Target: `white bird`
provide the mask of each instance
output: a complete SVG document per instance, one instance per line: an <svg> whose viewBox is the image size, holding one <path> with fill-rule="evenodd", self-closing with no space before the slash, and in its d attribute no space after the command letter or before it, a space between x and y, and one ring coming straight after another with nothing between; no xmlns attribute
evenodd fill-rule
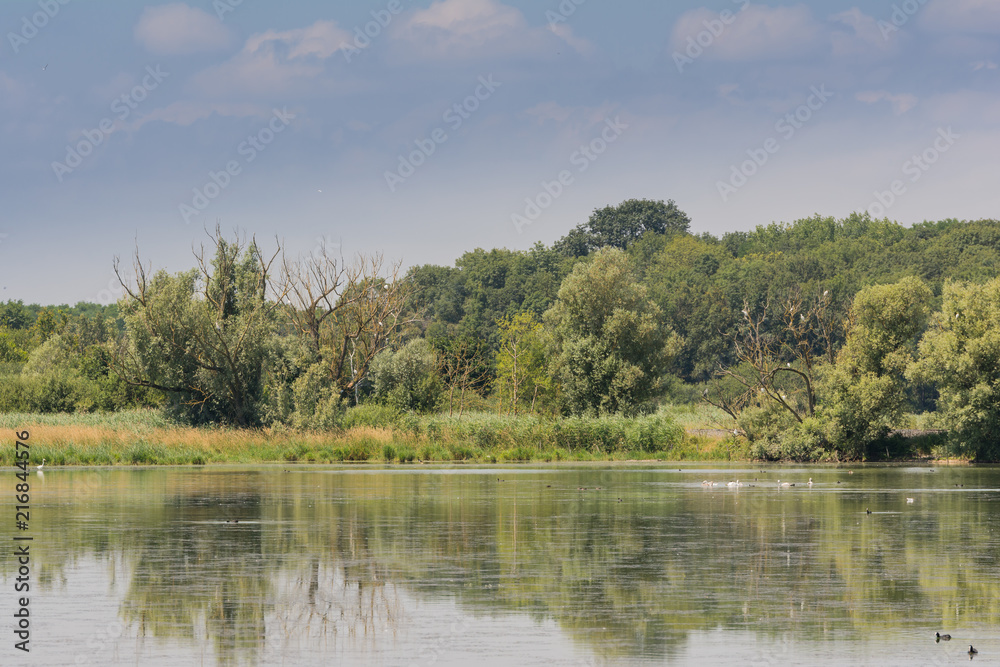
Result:
<svg viewBox="0 0 1000 667"><path fill-rule="evenodd" d="M813 484L812 478L809 478L808 483L809 486L812 486Z"/></svg>
<svg viewBox="0 0 1000 667"><path fill-rule="evenodd" d="M732 481L727 483L727 487L730 488L736 488L740 485L739 484L738 480L734 482Z"/></svg>
<svg viewBox="0 0 1000 667"><path fill-rule="evenodd" d="M711 486L712 483L708 480L705 480L700 484L705 487Z"/></svg>
<svg viewBox="0 0 1000 667"><path fill-rule="evenodd" d="M43 458L42 464L39 465L35 468L40 471L43 469L46 458Z"/></svg>
<svg viewBox="0 0 1000 667"><path fill-rule="evenodd" d="M47 63L42 67L42 71L45 71L47 69L48 65L48 63Z"/></svg>
<svg viewBox="0 0 1000 667"><path fill-rule="evenodd" d="M906 498L906 502L907 504L911 504L914 503L914 498L908 498L910 497Z"/></svg>
<svg viewBox="0 0 1000 667"><path fill-rule="evenodd" d="M823 296L827 296L829 293L828 289L827 291L826 289L823 294Z"/></svg>
<svg viewBox="0 0 1000 667"><path fill-rule="evenodd" d="M782 483L779 479L777 482L779 487L787 488L788 487L793 486L793 484L786 482Z"/></svg>

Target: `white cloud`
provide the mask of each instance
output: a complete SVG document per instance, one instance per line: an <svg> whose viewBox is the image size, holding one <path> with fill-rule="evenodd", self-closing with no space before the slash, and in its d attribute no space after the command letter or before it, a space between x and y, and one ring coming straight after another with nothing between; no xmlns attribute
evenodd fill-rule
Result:
<svg viewBox="0 0 1000 667"><path fill-rule="evenodd" d="M954 32L1000 34L1000 4L995 0L931 0L924 9L921 23L925 29L937 32Z"/></svg>
<svg viewBox="0 0 1000 667"><path fill-rule="evenodd" d="M269 31L251 36L239 53L226 62L203 71L194 77L195 85L206 94L220 96L245 93L265 95L293 90L307 84L314 85L326 70L323 62L330 58L354 38L331 21L319 21L308 27L278 32Z"/></svg>
<svg viewBox="0 0 1000 667"><path fill-rule="evenodd" d="M402 18L393 28L393 40L400 58L418 58L426 60L460 60L492 58L555 56L560 43L564 43L582 54L592 49L587 41L575 36L570 28L564 24L542 27L530 26L522 13L517 9L493 0L438 0L426 9L416 11Z"/></svg>
<svg viewBox="0 0 1000 667"><path fill-rule="evenodd" d="M744 11L737 13L728 25L721 23L720 15L705 8L696 9L683 14L675 24L672 36L672 48L682 53L689 46L689 37L698 41L700 33L707 33L712 39L702 38L701 42L710 42L704 49L703 58L724 61L738 61L792 58L814 53L826 43L823 26L817 21L806 6L777 7L750 4ZM716 37L710 30L710 26L715 26Z"/></svg>
<svg viewBox="0 0 1000 667"><path fill-rule="evenodd" d="M271 50L280 45L288 50L287 57L290 60L298 58L314 57L320 59L327 59L339 50L342 44L352 42L351 35L337 26L334 22L321 20L308 27L277 32L272 30L253 36L247 41L244 51L257 52L264 50Z"/></svg>
<svg viewBox="0 0 1000 667"><path fill-rule="evenodd" d="M998 68L997 62L989 61L979 61L971 64L973 71L990 70L994 70Z"/></svg>
<svg viewBox="0 0 1000 667"><path fill-rule="evenodd" d="M185 55L228 48L232 41L232 35L219 19L200 9L191 7L183 3L169 4L145 8L134 30L135 39L148 51L157 55Z"/></svg>
<svg viewBox="0 0 1000 667"><path fill-rule="evenodd" d="M888 102L892 105L893 111L896 115L901 115L907 112L916 106L919 102L918 98L914 95L906 93L900 94L893 94L883 90L878 91L864 91L856 93L856 99L867 104L876 104L883 101Z"/></svg>

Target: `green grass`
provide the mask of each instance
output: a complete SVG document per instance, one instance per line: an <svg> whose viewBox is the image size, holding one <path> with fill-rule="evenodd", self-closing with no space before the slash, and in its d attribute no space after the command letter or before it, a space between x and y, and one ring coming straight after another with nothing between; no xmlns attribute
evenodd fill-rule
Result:
<svg viewBox="0 0 1000 667"><path fill-rule="evenodd" d="M417 461L454 462L637 460L715 460L732 456L719 440L690 439L667 411L632 419L621 417L547 419L531 415L507 416L479 412L462 416L402 414L376 406L365 406L348 411L344 428L324 432L276 428L254 430L217 427L192 427L172 423L153 410L138 410L101 414L0 414L0 423L12 437L15 430L29 429L33 465L45 458L52 465L193 465L272 462L309 463L364 462L407 463ZM13 465L13 447L0 449L0 464Z"/></svg>

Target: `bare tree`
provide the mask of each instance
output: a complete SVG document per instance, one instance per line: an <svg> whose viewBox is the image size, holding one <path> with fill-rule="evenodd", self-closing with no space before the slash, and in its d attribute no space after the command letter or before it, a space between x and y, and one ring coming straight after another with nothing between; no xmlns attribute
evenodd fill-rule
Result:
<svg viewBox="0 0 1000 667"><path fill-rule="evenodd" d="M409 295L409 284L400 278L400 263L387 265L381 254L359 255L350 265L342 257L334 257L324 246L321 251L295 262L283 261L281 282L288 314L294 327L307 337L315 352L326 366L330 379L344 397L354 394L356 400L358 386L367 375L371 360L395 337L404 322L401 314Z"/></svg>
<svg viewBox="0 0 1000 667"><path fill-rule="evenodd" d="M797 290L782 303L777 326L768 326L771 307L769 300L760 313L753 313L748 302L744 301L742 312L743 319L737 330L729 335L738 364L731 367L720 367L718 375L736 384L738 391L727 391L718 383L703 393L703 400L723 410L735 419L748 406L757 401L771 401L783 407L799 422L815 413L817 403L816 390L817 351L830 362L834 363L834 343L838 332L843 329L842 319L838 317L828 290L808 302ZM787 374L801 380L803 399L801 406L790 394L789 384L782 380Z"/></svg>

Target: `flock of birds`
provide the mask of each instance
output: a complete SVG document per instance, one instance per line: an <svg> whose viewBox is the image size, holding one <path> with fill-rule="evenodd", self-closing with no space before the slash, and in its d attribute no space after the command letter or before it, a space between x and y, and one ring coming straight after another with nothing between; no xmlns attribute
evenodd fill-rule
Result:
<svg viewBox="0 0 1000 667"><path fill-rule="evenodd" d="M730 481L725 484L726 487L731 489L754 486L754 484L744 483L738 479L734 481ZM721 482L715 482L708 480L704 480L701 484L701 486L709 488L721 486ZM788 482L783 482L779 479L776 483L779 488L786 488L793 487L797 484ZM814 484L811 476L805 484L811 488ZM754 482L758 481L758 479L754 477ZM913 499L907 499L910 503Z"/></svg>

